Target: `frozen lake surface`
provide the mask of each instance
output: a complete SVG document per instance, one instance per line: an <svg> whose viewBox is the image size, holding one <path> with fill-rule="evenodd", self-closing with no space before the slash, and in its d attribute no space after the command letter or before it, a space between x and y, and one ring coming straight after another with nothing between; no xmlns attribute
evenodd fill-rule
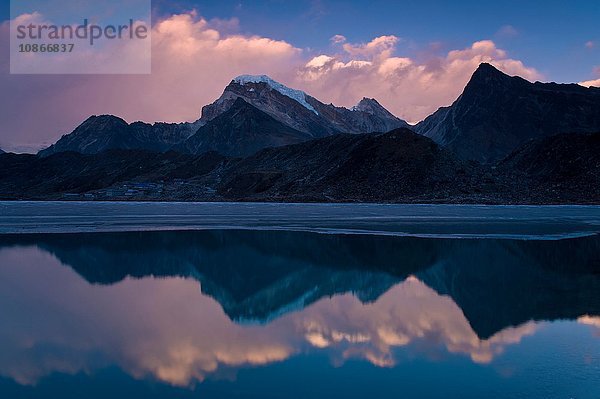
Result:
<svg viewBox="0 0 600 399"><path fill-rule="evenodd" d="M172 230L240 229L265 230L306 231L337 234L369 234L424 237L558 239L593 235L600 233L600 206L503 206L467 205L332 204L233 203L145 203L123 202L0 202L0 234L18 233L99 232Z"/></svg>

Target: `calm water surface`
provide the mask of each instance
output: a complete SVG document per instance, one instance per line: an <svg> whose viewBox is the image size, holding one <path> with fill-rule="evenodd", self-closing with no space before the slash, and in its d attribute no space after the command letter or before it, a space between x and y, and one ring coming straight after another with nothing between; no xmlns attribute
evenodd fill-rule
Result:
<svg viewBox="0 0 600 399"><path fill-rule="evenodd" d="M126 230L132 227L131 217L113 208L89 208L82 204L76 215L69 215L62 206L29 203L15 209L2 203L0 243L0 398L319 398L400 398L600 398L600 237L597 233L598 209L589 207L511 209L483 208L394 208L388 216L383 208L297 207L320 223L310 223L293 212L288 219L280 209L265 213L268 226L254 230L248 219L236 230L233 217L204 208L159 207L178 222L171 226L160 222L159 231L103 231L100 213ZM179 223L187 212L197 230L181 231ZM227 208L236 216L262 213L255 208ZM160 218L150 206L139 213ZM209 223L216 220L227 228L216 228ZM329 234L314 233L315 224ZM45 221L36 227L34 219Z"/></svg>

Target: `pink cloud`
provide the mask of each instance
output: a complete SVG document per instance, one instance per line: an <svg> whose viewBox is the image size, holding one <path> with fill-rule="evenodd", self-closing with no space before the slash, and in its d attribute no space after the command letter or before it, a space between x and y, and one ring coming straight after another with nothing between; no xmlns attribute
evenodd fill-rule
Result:
<svg viewBox="0 0 600 399"><path fill-rule="evenodd" d="M597 80L591 80L580 82L579 84L586 87L600 87L600 79L595 79Z"/></svg>
<svg viewBox="0 0 600 399"><path fill-rule="evenodd" d="M388 56L400 39L398 37L391 35L386 36L381 36L377 37L365 44L355 44L345 43L343 46L344 51L353 56L362 56L366 57L379 56Z"/></svg>

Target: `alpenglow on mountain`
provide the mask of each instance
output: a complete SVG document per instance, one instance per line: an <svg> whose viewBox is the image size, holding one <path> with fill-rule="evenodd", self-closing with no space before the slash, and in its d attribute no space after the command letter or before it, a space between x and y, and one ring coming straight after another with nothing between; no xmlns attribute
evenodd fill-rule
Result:
<svg viewBox="0 0 600 399"><path fill-rule="evenodd" d="M282 94L295 100L302 105L316 114L318 113L306 100L307 94L302 91L290 88L272 79L266 75L240 75L232 81L243 86L253 83L264 83L274 90Z"/></svg>
<svg viewBox="0 0 600 399"><path fill-rule="evenodd" d="M401 127L408 127L407 123L393 115L374 100L364 99L356 106L351 109L337 107L332 104L326 105L313 97L301 91L289 88L263 75L257 76L243 75L232 80L223 93L215 102L203 107L201 120L207 123L229 109L237 98L241 98L247 102L281 122L314 138L324 137L339 133L359 133L386 132ZM367 101L374 104L367 105Z"/></svg>
<svg viewBox="0 0 600 399"><path fill-rule="evenodd" d="M172 150L196 153L214 150L224 155L237 156L246 156L265 148L291 144L340 133L359 133L386 132L399 127L408 127L407 123L393 115L373 99L364 98L352 109L324 104L300 90L292 89L264 75L241 75L231 81L217 101L202 108L202 118L192 123L160 123L150 124L139 122L128 124L122 119L111 115L91 116L71 133L62 137L57 143L39 153L43 156L69 151L92 154L114 149L139 149L162 152ZM228 112L237 103L245 112Z"/></svg>

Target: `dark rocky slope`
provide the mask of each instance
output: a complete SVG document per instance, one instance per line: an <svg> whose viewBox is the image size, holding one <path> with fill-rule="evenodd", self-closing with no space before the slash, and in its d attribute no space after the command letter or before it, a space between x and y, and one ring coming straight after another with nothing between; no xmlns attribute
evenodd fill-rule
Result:
<svg viewBox="0 0 600 399"><path fill-rule="evenodd" d="M450 197L457 200L467 194L475 194L484 190L498 191L497 186L486 188L485 171L476 164L458 160L449 152L441 148L432 141L407 129L399 129L382 135L341 135L278 149L268 149L242 160L223 175L220 191L224 196L248 200L268 199L273 200L282 200L286 199L320 201L418 201L422 200L437 201L451 201Z"/></svg>
<svg viewBox="0 0 600 399"><path fill-rule="evenodd" d="M543 202L547 198L553 198L556 203L573 203L582 198L588 198L594 203L600 203L600 133L594 134L561 134L541 139L530 140L498 164L497 168L499 173L505 176L516 184L523 197L527 196L534 202Z"/></svg>
<svg viewBox="0 0 600 399"><path fill-rule="evenodd" d="M484 63L475 72L459 98L449 107L441 108L416 126L415 130L419 133L431 138L439 144L453 151L463 159L471 159L483 162L493 162L502 159L528 140L547 137L557 134L570 132L575 133L600 131L600 88L586 88L576 84L532 83L519 77L511 77L501 72L492 66Z"/></svg>
<svg viewBox="0 0 600 399"><path fill-rule="evenodd" d="M306 141L311 138L307 133L303 133L276 120L269 115L246 102L242 98L238 98L230 108L210 121L205 125L199 128L195 134L180 145L174 148L178 150L195 154L199 154L211 151L215 151L224 155L237 157L251 155L262 149L270 147L277 147Z"/></svg>
<svg viewBox="0 0 600 399"><path fill-rule="evenodd" d="M475 162L461 160L429 139L406 129L399 129L385 134L339 135L282 147L265 149L247 158L231 158L212 152L197 155L118 150L97 154L61 153L46 157L27 155L4 154L0 156L0 199L62 199L66 194L87 193L92 199L173 200L334 202L507 203L600 203L599 143L600 134L564 134L527 143L497 165L481 165ZM125 195L122 190L138 184L144 189ZM119 189L109 198L104 198L100 190ZM148 183L161 186L145 188Z"/></svg>

